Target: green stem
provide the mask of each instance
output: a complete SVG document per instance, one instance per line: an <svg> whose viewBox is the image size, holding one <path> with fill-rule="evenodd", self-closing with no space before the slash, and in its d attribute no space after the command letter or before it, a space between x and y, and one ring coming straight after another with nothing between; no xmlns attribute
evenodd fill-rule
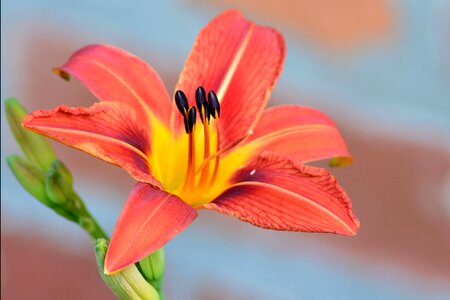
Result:
<svg viewBox="0 0 450 300"><path fill-rule="evenodd" d="M92 215L85 206L81 198L74 191L70 198L70 204L72 207L73 211L76 211L78 216L78 223L82 228L86 230L93 239L96 240L100 238L109 239L107 235Z"/></svg>
<svg viewBox="0 0 450 300"><path fill-rule="evenodd" d="M107 235L96 221L92 215L86 209L85 215L81 216L80 217L78 221L79 225L85 229L94 240L98 239L99 238L110 239Z"/></svg>

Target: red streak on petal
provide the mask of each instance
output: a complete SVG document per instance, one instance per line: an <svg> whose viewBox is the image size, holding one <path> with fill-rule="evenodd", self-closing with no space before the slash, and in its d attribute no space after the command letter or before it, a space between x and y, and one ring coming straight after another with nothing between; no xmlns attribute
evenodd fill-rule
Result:
<svg viewBox="0 0 450 300"><path fill-rule="evenodd" d="M344 190L340 187L335 178L323 169L297 164L281 156L270 153L265 153L254 160L246 167L238 172L234 179L236 183L213 202L205 205L206 209L213 209L226 214L235 216L242 220L260 227L277 230L339 233L345 235L355 235L359 227L359 222L353 214L350 201Z"/></svg>
<svg viewBox="0 0 450 300"><path fill-rule="evenodd" d="M266 110L254 130L254 134L250 136L246 142L248 146L255 147L257 152L270 151L285 154L294 159L303 162L339 157L342 162L351 162L351 156L341 135L334 122L327 116L323 113L313 108L301 106L289 105L272 107Z"/></svg>

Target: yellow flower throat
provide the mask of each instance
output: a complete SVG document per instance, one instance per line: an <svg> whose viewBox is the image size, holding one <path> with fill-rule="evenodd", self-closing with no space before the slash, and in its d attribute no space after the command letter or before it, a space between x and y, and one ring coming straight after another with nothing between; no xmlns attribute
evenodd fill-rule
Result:
<svg viewBox="0 0 450 300"><path fill-rule="evenodd" d="M219 128L220 106L214 91L209 91L207 102L204 89L200 86L196 92L196 99L198 111L201 122L196 122L198 112L194 106L189 107L187 99L183 92L177 91L175 95L175 102L183 117L186 133L175 137L167 127L155 120L152 121L152 150L148 161L152 167L152 173L162 184L165 191L176 195L191 206L196 207L212 201L231 185L230 179L235 171L243 165L249 156L247 151L234 149L245 137L235 142L223 149L220 148L220 134Z"/></svg>

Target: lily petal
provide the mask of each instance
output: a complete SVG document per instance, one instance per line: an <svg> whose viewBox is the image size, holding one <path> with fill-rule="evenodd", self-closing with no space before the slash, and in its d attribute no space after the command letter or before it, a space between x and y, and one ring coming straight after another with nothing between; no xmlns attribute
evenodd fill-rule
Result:
<svg viewBox="0 0 450 300"><path fill-rule="evenodd" d="M85 84L98 99L106 101L117 101L126 103L133 106L138 114L139 120L143 122L148 120L150 115L156 116L159 120L167 125L170 115L170 99L162 81L156 72L145 62L139 58L121 49L111 46L110 45L89 45L75 52L65 64L59 68L55 68L55 72L64 78L68 78L68 74L73 75Z"/></svg>
<svg viewBox="0 0 450 300"><path fill-rule="evenodd" d="M255 126L266 105L273 87L281 72L285 54L285 45L282 35L272 28L259 26L245 19L238 11L230 10L213 19L200 33L188 58L175 90L183 90L187 96L191 105L195 105L195 89L199 86L203 86L207 91L211 90L215 91L221 103L221 148L225 147L242 137ZM183 121L173 103L172 115L176 132L183 132Z"/></svg>
<svg viewBox="0 0 450 300"><path fill-rule="evenodd" d="M53 110L38 110L25 117L23 121L23 126L36 132L83 151L108 162L119 166L126 170L132 177L139 181L148 183L161 188L161 183L151 176L148 161L148 155L151 151L150 146L149 129L141 127L136 121L136 112L126 104L115 102L102 102L95 104L89 108L72 108L65 106L60 106Z"/></svg>
<svg viewBox="0 0 450 300"><path fill-rule="evenodd" d="M124 267L140 260L161 247L176 235L186 228L197 216L197 211L177 197L162 190L152 188L149 184L137 183L128 198L116 224L105 260L105 272L109 274L119 270Z"/></svg>
<svg viewBox="0 0 450 300"><path fill-rule="evenodd" d="M256 148L258 152L267 151L275 152L284 154L303 163L318 160L333 158L332 162L334 166L351 164L352 158L341 135L334 122L325 114L313 108L293 105L271 107L266 110L254 130L254 134L250 136L247 142L247 147Z"/></svg>
<svg viewBox="0 0 450 300"><path fill-rule="evenodd" d="M352 212L350 200L344 190L340 187L335 178L324 169L298 164L277 154L265 152L254 160L246 167L237 173L234 179L235 184L213 202L204 205L205 208L216 210L222 213L235 216L242 220L260 227L277 230L339 233L345 235L355 235L359 227L359 222Z"/></svg>

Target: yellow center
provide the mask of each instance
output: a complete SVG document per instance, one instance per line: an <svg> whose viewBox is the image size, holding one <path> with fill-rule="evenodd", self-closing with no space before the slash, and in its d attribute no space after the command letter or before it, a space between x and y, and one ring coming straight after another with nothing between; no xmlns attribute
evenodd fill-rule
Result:
<svg viewBox="0 0 450 300"><path fill-rule="evenodd" d="M217 154L218 131L219 121L212 119L210 124L205 127L201 122L196 122L196 127L191 134L181 134L176 136L163 124L156 119L152 117L152 132L151 137L152 147L149 159L152 175L161 182L165 191L177 195L185 202L194 207L211 202L231 185L231 178L235 171L244 165L249 156L248 150L234 149L222 155ZM190 146L192 154L191 164L188 168Z"/></svg>

